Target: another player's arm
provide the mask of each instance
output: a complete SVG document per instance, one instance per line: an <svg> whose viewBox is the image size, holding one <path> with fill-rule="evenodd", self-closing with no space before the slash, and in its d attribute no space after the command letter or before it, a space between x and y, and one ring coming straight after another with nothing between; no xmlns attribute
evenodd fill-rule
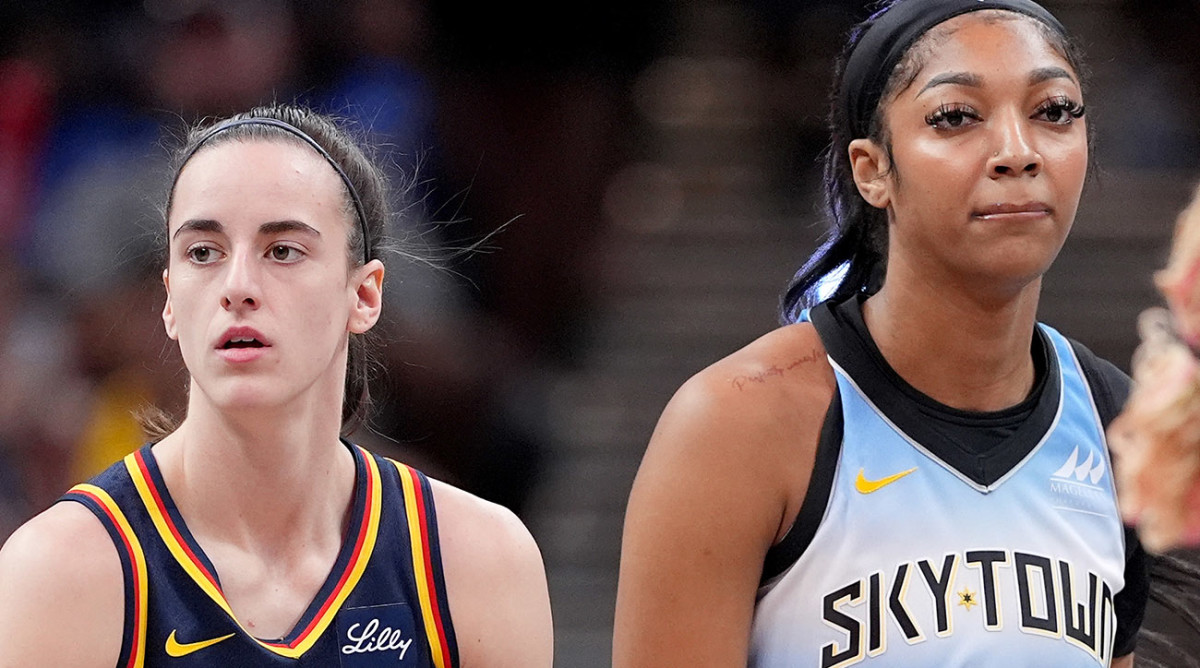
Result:
<svg viewBox="0 0 1200 668"><path fill-rule="evenodd" d="M670 401L654 432L636 478L626 513L614 633L614 667L625 668L660 666L719 667L746 666L755 601L766 551L788 528L802 498L813 462L820 420L832 394L828 365L804 354L810 369L790 358L761 365L756 354L749 365L718 363L687 382ZM782 375L758 373L762 368L786 370Z"/></svg>
<svg viewBox="0 0 1200 668"><path fill-rule="evenodd" d="M436 481L432 481L437 513L441 553L451 617L454 626L462 668L549 668L553 662L553 630L546 574L538 546L522 522L510 510Z"/></svg>
<svg viewBox="0 0 1200 668"><path fill-rule="evenodd" d="M1133 653L1114 659L1111 663L1111 668L1133 668L1134 664L1134 655Z"/></svg>
<svg viewBox="0 0 1200 668"><path fill-rule="evenodd" d="M124 581L118 553L106 530L88 509L77 503L58 503L16 531L0 551L0 668L29 668L49 666L71 666L75 668L112 668L117 662L123 637Z"/></svg>

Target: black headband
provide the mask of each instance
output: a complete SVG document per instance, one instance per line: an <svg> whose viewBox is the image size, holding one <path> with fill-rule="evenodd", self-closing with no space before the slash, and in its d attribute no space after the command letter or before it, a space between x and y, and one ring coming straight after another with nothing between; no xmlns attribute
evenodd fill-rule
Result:
<svg viewBox="0 0 1200 668"><path fill-rule="evenodd" d="M838 98L850 125L851 139L868 137L871 118L879 103L893 69L911 45L928 30L941 23L962 14L985 9L1000 9L1019 13L1035 18L1065 36L1066 31L1058 20L1046 10L1031 0L906 0L894 5L876 16L874 21L861 36L849 57L845 67Z"/></svg>
<svg viewBox="0 0 1200 668"><path fill-rule="evenodd" d="M183 157L175 176L176 182L183 168L204 144L215 135L235 127L246 125L261 125L279 128L301 139L319 153L334 169L340 177L351 197L362 233L364 249L364 264L370 260L370 239L364 209L359 194L344 170L318 142L298 127L281 120L270 118L255 117L230 120L220 123L206 132ZM175 189L172 183L172 194Z"/></svg>

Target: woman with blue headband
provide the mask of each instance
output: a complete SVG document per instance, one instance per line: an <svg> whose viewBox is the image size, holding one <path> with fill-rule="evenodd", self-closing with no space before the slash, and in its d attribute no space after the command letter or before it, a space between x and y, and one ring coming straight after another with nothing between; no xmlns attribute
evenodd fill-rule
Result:
<svg viewBox="0 0 1200 668"><path fill-rule="evenodd" d="M783 301L784 326L697 374L677 392L660 419L633 486L626 519L615 627L615 666L897 667L1130 666L1147 596L1146 558L1118 512L1104 430L1128 393L1128 377L1078 343L1035 321L1041 282L1073 224L1088 165L1088 137L1079 63L1060 22L1030 0L896 0L855 29L839 64L826 163L828 239L797 275Z"/></svg>
<svg viewBox="0 0 1200 668"><path fill-rule="evenodd" d="M551 666L552 634L546 580L538 548L516 515L344 440L363 416L367 402L365 337L380 318L385 270L381 258L388 200L382 171L334 120L301 107L273 105L195 128L180 149L165 209L168 257L164 271L166 332L178 344L189 374L188 413L180 423L159 423L152 443L143 446L16 531L0 553L0 666L143 667L233 666L450 668L456 666Z"/></svg>

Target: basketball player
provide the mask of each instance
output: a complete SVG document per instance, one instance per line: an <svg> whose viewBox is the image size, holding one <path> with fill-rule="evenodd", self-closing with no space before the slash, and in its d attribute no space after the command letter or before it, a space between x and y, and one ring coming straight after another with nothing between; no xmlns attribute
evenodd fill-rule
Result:
<svg viewBox="0 0 1200 668"><path fill-rule="evenodd" d="M1123 401L1129 382L1115 367L1035 319L1041 281L1067 236L1077 209L1089 158L1079 63L1060 22L1031 0L898 0L855 29L839 67L826 166L830 238L799 273L784 299L785 320L793 321L697 374L669 402L650 442L628 503L615 625L615 666L897 667L1130 666L1147 591L1143 552L1120 520L1103 429Z"/></svg>
<svg viewBox="0 0 1200 668"><path fill-rule="evenodd" d="M382 173L343 130L327 118L300 107L260 108L193 131L181 151L166 209L169 260L164 271L166 332L178 343L191 379L186 417L170 433L127 457L16 531L0 554L0 666L341 666L440 667L461 666L551 666L552 634L546 581L538 548L513 514L343 440L338 434L359 413L365 396L362 338L379 318L385 269L379 257L387 211Z"/></svg>

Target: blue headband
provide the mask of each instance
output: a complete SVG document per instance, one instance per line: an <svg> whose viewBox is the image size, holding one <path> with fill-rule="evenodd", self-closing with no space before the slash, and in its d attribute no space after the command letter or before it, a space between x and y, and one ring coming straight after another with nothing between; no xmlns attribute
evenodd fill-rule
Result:
<svg viewBox="0 0 1200 668"><path fill-rule="evenodd" d="M175 175L176 182L183 168L205 143L215 135L235 127L246 125L258 125L274 127L285 131L301 139L319 153L334 169L340 177L351 197L361 230L364 248L364 264L370 260L370 239L364 209L359 194L344 170L318 142L298 127L278 119L259 117L233 119L220 123L205 133L184 156Z"/></svg>
<svg viewBox="0 0 1200 668"><path fill-rule="evenodd" d="M839 103L846 114L851 130L851 139L868 137L871 119L880 101L892 71L908 49L929 29L959 15L979 10L996 9L1011 11L1032 17L1064 36L1066 31L1058 20L1046 10L1031 0L907 0L895 4L873 17L874 21L861 36L847 60L838 96Z"/></svg>

